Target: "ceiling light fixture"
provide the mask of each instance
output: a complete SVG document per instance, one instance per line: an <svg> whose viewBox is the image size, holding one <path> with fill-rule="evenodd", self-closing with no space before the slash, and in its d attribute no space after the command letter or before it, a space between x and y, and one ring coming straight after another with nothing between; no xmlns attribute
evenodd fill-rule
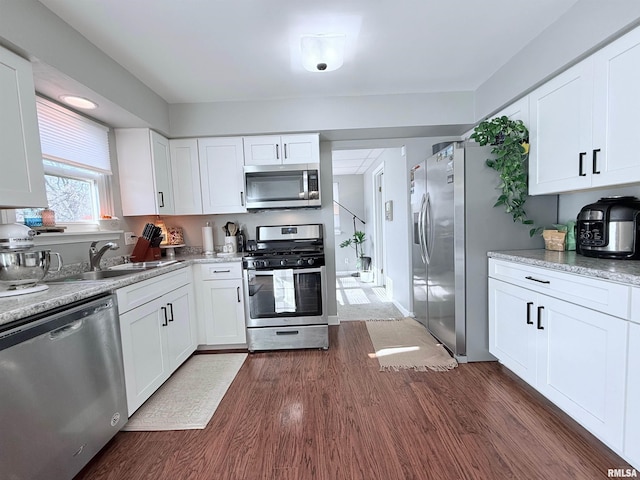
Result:
<svg viewBox="0 0 640 480"><path fill-rule="evenodd" d="M344 50L346 35L342 34L317 34L315 35L302 35L301 40L302 65L305 69L312 72L326 72L336 70L343 65L344 57Z"/></svg>
<svg viewBox="0 0 640 480"><path fill-rule="evenodd" d="M59 98L60 100L70 106L82 109L87 109L89 110L98 108L98 104L89 99L83 97L71 95L61 95Z"/></svg>

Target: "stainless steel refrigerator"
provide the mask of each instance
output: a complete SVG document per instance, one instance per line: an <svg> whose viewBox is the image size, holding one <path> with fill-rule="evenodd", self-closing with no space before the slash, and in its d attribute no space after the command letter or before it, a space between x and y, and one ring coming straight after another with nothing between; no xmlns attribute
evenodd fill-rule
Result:
<svg viewBox="0 0 640 480"><path fill-rule="evenodd" d="M529 237L530 227L517 223L501 207L493 208L498 196L499 179L496 172L485 165L485 160L491 157L490 147L481 147L474 143L453 142L411 169L411 204L413 228L412 256L413 284L413 314L460 362L496 360L488 351L487 281L487 251L545 248L541 236ZM525 206L526 213L540 225L546 226L557 222L557 195L529 197Z"/></svg>

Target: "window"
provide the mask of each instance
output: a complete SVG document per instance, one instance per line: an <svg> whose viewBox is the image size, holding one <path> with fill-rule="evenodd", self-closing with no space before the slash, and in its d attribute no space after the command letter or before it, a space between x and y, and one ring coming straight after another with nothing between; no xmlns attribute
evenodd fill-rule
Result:
<svg viewBox="0 0 640 480"><path fill-rule="evenodd" d="M48 205L55 213L57 223L72 224L95 224L100 216L113 216L113 205L111 193L111 169L108 138L108 128L76 113L42 98L37 98L37 109ZM24 212L17 211L16 217L19 222Z"/></svg>

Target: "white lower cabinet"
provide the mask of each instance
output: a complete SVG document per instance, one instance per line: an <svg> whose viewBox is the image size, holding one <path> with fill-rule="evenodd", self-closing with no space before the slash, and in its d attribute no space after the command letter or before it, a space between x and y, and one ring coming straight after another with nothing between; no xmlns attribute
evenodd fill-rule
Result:
<svg viewBox="0 0 640 480"><path fill-rule="evenodd" d="M618 451L622 450L624 417L625 365L628 321L547 296L539 295L537 308L540 308L540 321L536 323L537 366L536 387L544 395L604 442Z"/></svg>
<svg viewBox="0 0 640 480"><path fill-rule="evenodd" d="M536 366L535 349L536 330L531 328L534 305L531 291L517 286L490 278L489 283L489 306L490 342L489 347L490 353L497 357L505 366L529 383L534 383L536 376Z"/></svg>
<svg viewBox="0 0 640 480"><path fill-rule="evenodd" d="M624 453L627 459L636 467L640 469L640 324L630 323L629 328L629 337L627 365L628 370L627 374L626 409L626 418L624 448Z"/></svg>
<svg viewBox="0 0 640 480"><path fill-rule="evenodd" d="M128 411L129 417L147 400L196 349L195 305L192 285L189 278L189 283L176 287L176 283L180 283L181 276L171 273L151 279L117 290L120 309L120 324ZM137 302L127 302L133 297L148 300L138 306L127 310L127 306Z"/></svg>
<svg viewBox="0 0 640 480"><path fill-rule="evenodd" d="M552 287L556 281L564 288L571 282L576 290L582 289L581 277L571 274L563 274L553 271L550 280L542 279L539 268L532 268L528 275L526 266L491 259L489 269L490 275L502 275L512 264L522 271L523 279L538 279L528 288L495 278L489 278L489 350L501 362L615 451L622 453L625 428L629 421L625 416L625 384L627 377L627 359L628 321L566 300L564 296L571 298L570 292L565 293ZM629 305L628 287L627 296L618 300ZM593 287L594 280L584 278ZM614 290L619 297L622 292Z"/></svg>
<svg viewBox="0 0 640 480"><path fill-rule="evenodd" d="M198 285L198 310L200 322L199 344L213 346L246 345L246 334L241 266L239 262L228 263L216 263L197 265L199 278Z"/></svg>

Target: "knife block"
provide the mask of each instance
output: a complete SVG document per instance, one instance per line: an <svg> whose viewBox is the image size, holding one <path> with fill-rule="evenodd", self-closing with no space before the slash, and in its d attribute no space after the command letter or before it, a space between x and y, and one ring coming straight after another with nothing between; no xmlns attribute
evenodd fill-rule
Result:
<svg viewBox="0 0 640 480"><path fill-rule="evenodd" d="M149 242L146 238L139 237L131 255L131 262L135 263L140 262L159 260L161 257L161 249L158 247L151 247Z"/></svg>

